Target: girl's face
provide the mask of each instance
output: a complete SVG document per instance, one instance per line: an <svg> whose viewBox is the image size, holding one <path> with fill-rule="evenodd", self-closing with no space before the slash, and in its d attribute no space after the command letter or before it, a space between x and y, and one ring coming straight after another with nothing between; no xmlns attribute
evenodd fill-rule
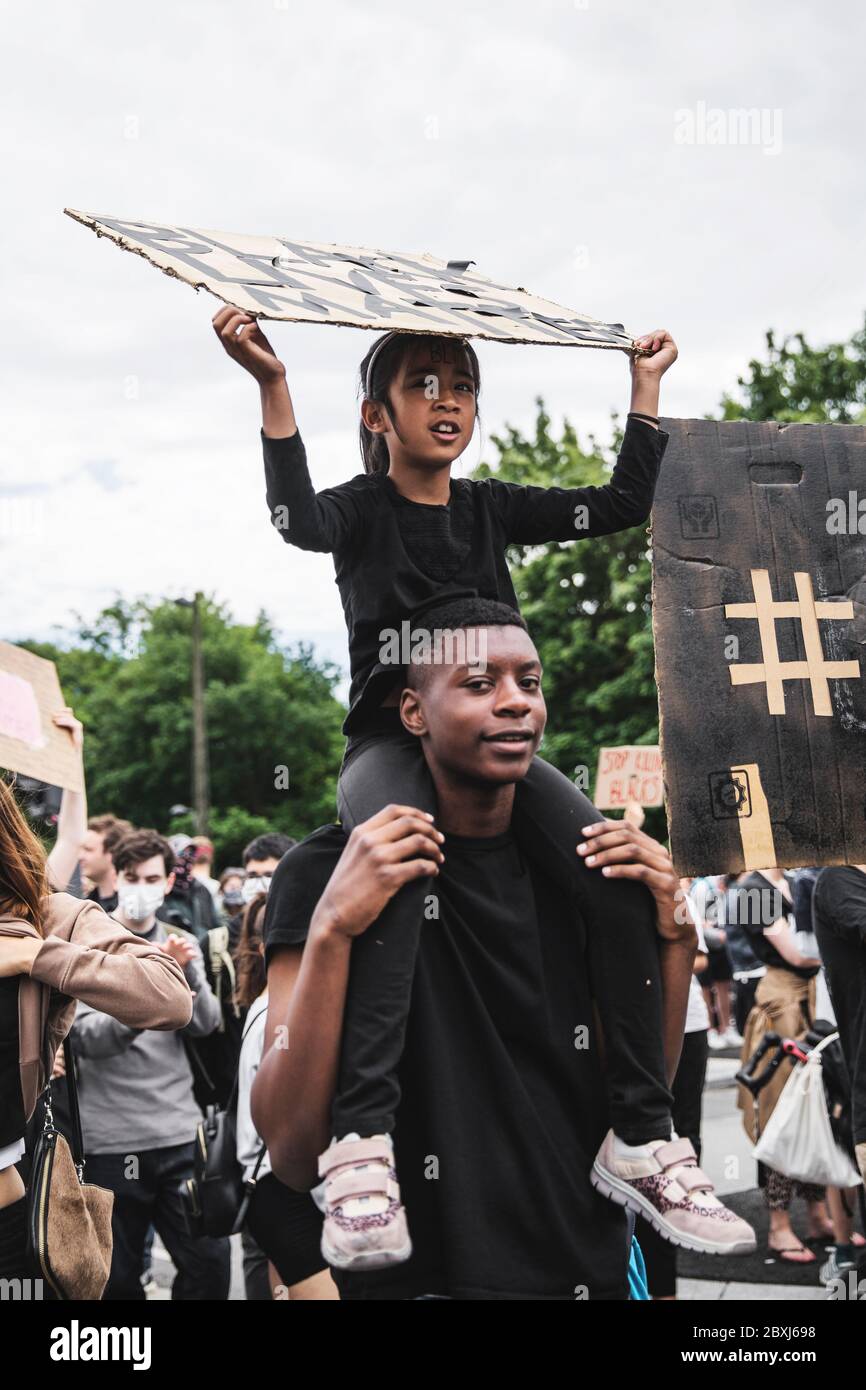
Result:
<svg viewBox="0 0 866 1390"><path fill-rule="evenodd" d="M460 341L446 339L431 341L419 338L418 344L410 347L388 389L393 415L376 402L364 401L362 408L363 421L371 431L385 434L391 464L409 461L434 468L449 467L465 450L473 434L476 417L475 385L468 356Z"/></svg>

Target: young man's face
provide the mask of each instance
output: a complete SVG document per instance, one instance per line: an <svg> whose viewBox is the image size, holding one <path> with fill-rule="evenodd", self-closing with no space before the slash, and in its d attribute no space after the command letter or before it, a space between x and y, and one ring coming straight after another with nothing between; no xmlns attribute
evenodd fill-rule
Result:
<svg viewBox="0 0 866 1390"><path fill-rule="evenodd" d="M119 870L117 878L118 904L116 915L128 927L133 930L147 929L157 910L173 887L175 877L174 872L167 874L164 859L160 854L134 864L130 864Z"/></svg>
<svg viewBox="0 0 866 1390"><path fill-rule="evenodd" d="M436 468L450 465L466 448L474 431L476 412L475 384L465 347L457 341L439 340L432 343L421 339L417 346L410 347L388 389L392 410L385 415L381 406L366 403L362 413L369 428L385 426L385 434L392 460L399 449L417 462Z"/></svg>
<svg viewBox="0 0 866 1390"><path fill-rule="evenodd" d="M245 866L245 877L241 887L241 891L244 902L249 903L259 892L268 892L273 874L279 862L276 857L271 856L265 858L248 860Z"/></svg>
<svg viewBox="0 0 866 1390"><path fill-rule="evenodd" d="M486 645L485 669L457 665L430 665L423 670L420 689L405 690L400 707L405 726L423 738L427 762L460 780L499 785L514 783L525 777L543 735L547 712L541 688L541 664L529 633L515 626L492 626L482 630Z"/></svg>
<svg viewBox="0 0 866 1390"><path fill-rule="evenodd" d="M105 851L103 834L92 829L88 829L83 839L79 853L79 864L82 874L92 881L100 881L112 869L112 863L111 856Z"/></svg>

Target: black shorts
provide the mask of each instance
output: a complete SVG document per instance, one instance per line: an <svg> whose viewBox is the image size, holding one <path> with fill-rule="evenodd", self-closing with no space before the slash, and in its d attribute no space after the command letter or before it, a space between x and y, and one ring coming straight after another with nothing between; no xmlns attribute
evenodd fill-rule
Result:
<svg viewBox="0 0 866 1390"><path fill-rule="evenodd" d="M323 1215L310 1194L296 1192L283 1184L271 1172L257 1182L247 1216L247 1227L258 1245L275 1267L284 1285L291 1286L328 1268L320 1248Z"/></svg>
<svg viewBox="0 0 866 1390"><path fill-rule="evenodd" d="M700 985L704 988L708 988L713 984L731 981L733 977L732 967L727 949L723 948L707 951L708 966L698 977Z"/></svg>

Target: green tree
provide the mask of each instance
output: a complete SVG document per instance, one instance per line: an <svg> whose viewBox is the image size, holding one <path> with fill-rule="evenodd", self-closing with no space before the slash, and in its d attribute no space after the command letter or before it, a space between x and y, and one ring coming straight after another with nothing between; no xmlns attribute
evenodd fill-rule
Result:
<svg viewBox="0 0 866 1390"><path fill-rule="evenodd" d="M317 663L309 647L281 648L264 612L250 625L234 623L224 606L208 598L202 616L213 834L219 860L236 859L246 840L267 828L299 837L334 816L335 785L342 751L341 724L345 712L332 693L341 673L333 665ZM85 761L90 813L113 811L141 825L153 825L162 830L186 828L184 822L169 823L171 805L191 803L191 611L170 601L118 600L89 625L81 624L69 644L21 643L29 649L56 661L64 694L86 726Z"/></svg>
<svg viewBox="0 0 866 1390"><path fill-rule="evenodd" d="M777 346L773 330L766 332L767 357L764 363L753 358L749 363L749 376L737 378L742 398L738 401L725 392L721 404L723 420L747 419L756 421L862 423L866 420L866 327L853 334L847 343L831 343L821 348L811 348L801 332L789 335Z"/></svg>

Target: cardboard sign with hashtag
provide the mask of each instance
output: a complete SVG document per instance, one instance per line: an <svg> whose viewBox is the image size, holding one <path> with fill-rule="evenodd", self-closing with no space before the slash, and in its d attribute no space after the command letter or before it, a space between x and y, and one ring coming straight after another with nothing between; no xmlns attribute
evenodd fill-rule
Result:
<svg viewBox="0 0 866 1390"><path fill-rule="evenodd" d="M839 527L839 516L852 513L838 504L858 482L866 501L866 427L664 419L661 426L670 434L653 508L653 618L666 801L674 862L680 874L734 872L747 868L866 862L866 537L857 526Z"/></svg>

